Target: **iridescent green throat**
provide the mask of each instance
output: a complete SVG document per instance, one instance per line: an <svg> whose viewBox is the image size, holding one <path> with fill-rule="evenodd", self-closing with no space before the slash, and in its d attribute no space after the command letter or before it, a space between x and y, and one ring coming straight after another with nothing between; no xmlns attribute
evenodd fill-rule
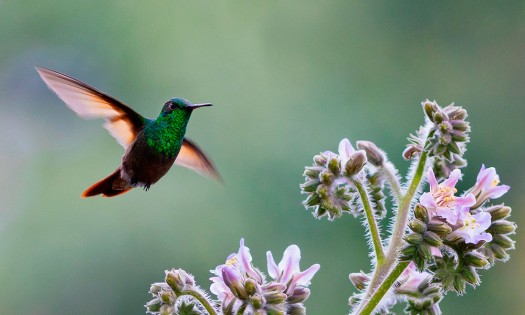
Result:
<svg viewBox="0 0 525 315"><path fill-rule="evenodd" d="M179 153L186 130L189 119L191 115L191 111L182 110L175 110L168 113L161 113L157 119L147 121L144 130L144 134L146 138L147 145L153 148L160 153L171 158L175 157Z"/></svg>

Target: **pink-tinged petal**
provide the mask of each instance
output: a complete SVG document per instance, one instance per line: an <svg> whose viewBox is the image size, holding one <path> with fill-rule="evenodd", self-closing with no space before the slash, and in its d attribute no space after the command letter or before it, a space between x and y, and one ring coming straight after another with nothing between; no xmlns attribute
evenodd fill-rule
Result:
<svg viewBox="0 0 525 315"><path fill-rule="evenodd" d="M267 267L269 276L273 279L277 279L279 276L279 269L275 261L271 252L269 251L267 251Z"/></svg>
<svg viewBox="0 0 525 315"><path fill-rule="evenodd" d="M299 247L296 245L290 245L284 252L283 257L278 266L281 271L281 275L280 280L283 283L287 283L291 279L294 274L300 271L299 263L301 256Z"/></svg>
<svg viewBox="0 0 525 315"><path fill-rule="evenodd" d="M487 189L486 194L490 196L490 199L496 199L500 197L510 190L510 186L506 185L499 185L501 186L496 186L492 188Z"/></svg>
<svg viewBox="0 0 525 315"><path fill-rule="evenodd" d="M432 168L430 167L427 172L427 176L430 187L431 192L432 191L438 188L438 183Z"/></svg>
<svg viewBox="0 0 525 315"><path fill-rule="evenodd" d="M449 178L444 181L442 181L444 182L440 185L452 188L455 187L455 186L458 181L462 176L461 172L459 169L455 169L450 173Z"/></svg>
<svg viewBox="0 0 525 315"><path fill-rule="evenodd" d="M303 271L294 275L291 282L289 286L288 285L287 293L292 293L296 285L308 286L309 285L311 280L315 274L320 268L320 264L315 264Z"/></svg>
<svg viewBox="0 0 525 315"><path fill-rule="evenodd" d="M491 216L489 213L485 212L479 212L479 213L473 216L473 217L475 220L479 225L479 229L482 231L484 231L490 227L491 223Z"/></svg>
<svg viewBox="0 0 525 315"><path fill-rule="evenodd" d="M476 199L474 195L470 193L467 196L463 197L455 197L454 202L456 206L460 206L469 207L473 206L476 202Z"/></svg>
<svg viewBox="0 0 525 315"><path fill-rule="evenodd" d="M496 175L495 169L492 167L487 169L486 170L484 165L482 165L482 167L477 177L477 186L484 188L489 187L490 187L491 184L495 175Z"/></svg>
<svg viewBox="0 0 525 315"><path fill-rule="evenodd" d="M426 192L428 193L423 193L420 197L420 203L425 207L431 209L433 209L437 208L437 205L432 195L433 194Z"/></svg>
<svg viewBox="0 0 525 315"><path fill-rule="evenodd" d="M252 258L249 248L247 248L244 244L244 239L242 239L241 238L239 251L237 255L238 262L240 265L240 269L244 272L249 276L258 282L259 284L262 283L262 278L260 274L256 271L254 269L251 264Z"/></svg>
<svg viewBox="0 0 525 315"><path fill-rule="evenodd" d="M355 150L348 139L346 138L345 138L340 141L338 149L339 155L342 163L345 164L349 159L351 154L355 152Z"/></svg>
<svg viewBox="0 0 525 315"><path fill-rule="evenodd" d="M454 226L457 222L457 217L458 217L457 213L455 209L445 208L437 208L436 211L436 215L439 216L444 219L449 223Z"/></svg>

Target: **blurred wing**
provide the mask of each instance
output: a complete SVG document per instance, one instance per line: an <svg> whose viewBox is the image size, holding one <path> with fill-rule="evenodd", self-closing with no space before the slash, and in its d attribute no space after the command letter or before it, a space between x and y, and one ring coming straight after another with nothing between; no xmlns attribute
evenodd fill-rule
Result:
<svg viewBox="0 0 525 315"><path fill-rule="evenodd" d="M175 161L176 164L186 167L195 171L207 177L212 178L216 180L222 181L221 177L210 159L192 142L184 137L181 149Z"/></svg>
<svg viewBox="0 0 525 315"><path fill-rule="evenodd" d="M144 125L145 118L121 102L106 94L80 81L49 69L35 67L40 76L49 88L56 93L58 97L64 101L68 107L84 118L104 118L106 122L104 126L117 141L125 148L132 142L138 132Z"/></svg>

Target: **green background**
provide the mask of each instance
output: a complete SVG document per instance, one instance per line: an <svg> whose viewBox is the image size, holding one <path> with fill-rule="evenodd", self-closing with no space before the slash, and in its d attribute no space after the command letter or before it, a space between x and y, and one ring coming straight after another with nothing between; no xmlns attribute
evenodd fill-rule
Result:
<svg viewBox="0 0 525 315"><path fill-rule="evenodd" d="M0 283L0 314L143 314L150 283L162 280L166 268L179 267L195 274L199 284L209 289L210 271L238 248L239 238L244 237L258 267L266 271L265 252L270 249L278 260L289 243L300 245L303 269L316 262L322 265L311 286L312 294L306 305L310 314L347 314L347 298L354 291L347 274L370 268L361 222L348 215L337 221L316 220L302 206L299 190L304 166L321 150L336 150L341 138L373 140L405 174L408 164L401 159L407 135L417 129L423 118L420 102L428 98L444 105L454 102L468 109L472 130L466 158L470 161L459 191L471 186L482 163L496 167L503 182L513 187L502 200L514 208L513 218L518 224L523 221L525 106L525 2L378 1L0 1ZM166 100L177 95L196 102L213 102L215 106L194 112L187 134L211 155L224 178L225 186L177 166L147 193L137 189L116 199L79 199L83 189L116 169L123 150L100 126L102 121L82 121L48 90L32 67L37 64L77 77L125 102L147 117L155 117ZM450 293L440 305L445 314L518 314L525 308L522 285L525 275L524 239L518 228L517 247L510 260L482 273L482 286L460 298Z"/></svg>

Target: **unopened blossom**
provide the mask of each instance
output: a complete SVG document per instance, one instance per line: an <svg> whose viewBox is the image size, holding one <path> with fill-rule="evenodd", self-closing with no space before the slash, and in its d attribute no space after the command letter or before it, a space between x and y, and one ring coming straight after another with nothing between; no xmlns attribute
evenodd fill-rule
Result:
<svg viewBox="0 0 525 315"><path fill-rule="evenodd" d="M500 181L499 177L494 167L487 168L486 169L484 163L479 171L475 185L468 191L476 197L476 202L471 208L475 209L479 207L486 201L490 199L495 199L500 197L507 192L511 188L507 185L499 185Z"/></svg>
<svg viewBox="0 0 525 315"><path fill-rule="evenodd" d="M485 231L491 226L491 216L489 213L482 211L476 214L472 215L470 211L469 207L460 207L459 212L459 219L463 225L461 227L453 231L447 238L451 240L462 239L466 243L476 244L481 241L485 241L488 242L492 241L492 235Z"/></svg>
<svg viewBox="0 0 525 315"><path fill-rule="evenodd" d="M429 212L432 216L436 215L443 218L450 224L455 225L459 214L457 210L457 206L464 206L469 207L475 204L476 200L473 194L468 194L463 197L454 196L457 191L458 190L454 187L462 175L459 169L452 171L449 178L438 184L432 168L428 168L427 175L430 187L430 192L427 192L421 195L420 202Z"/></svg>
<svg viewBox="0 0 525 315"><path fill-rule="evenodd" d="M300 250L297 245L289 245L284 252L282 260L277 265L270 250L267 253L267 264L269 276L277 282L287 285L286 292L289 298L292 298L298 302L304 301L309 296L309 291L304 289L309 286L311 280L320 267L320 264L314 264L304 271L300 271L299 262L301 258ZM303 299L297 299L295 295L303 295Z"/></svg>

